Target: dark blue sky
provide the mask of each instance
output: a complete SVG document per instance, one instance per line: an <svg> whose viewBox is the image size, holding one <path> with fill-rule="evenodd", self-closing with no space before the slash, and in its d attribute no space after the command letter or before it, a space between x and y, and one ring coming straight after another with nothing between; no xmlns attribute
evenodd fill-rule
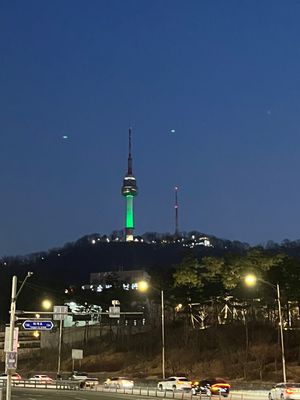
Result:
<svg viewBox="0 0 300 400"><path fill-rule="evenodd" d="M0 2L0 172L1 192L0 215L0 254L22 254L58 246L92 232L107 233L124 226L125 204L120 192L127 161L127 130L130 123L134 127L133 138L134 170L140 190L136 201L136 232L155 231L174 232L173 187L179 185L180 215L180 230L195 229L222 237L256 243L300 238L300 134L300 1L257 0L245 1L156 0L22 1L9 0Z"/></svg>

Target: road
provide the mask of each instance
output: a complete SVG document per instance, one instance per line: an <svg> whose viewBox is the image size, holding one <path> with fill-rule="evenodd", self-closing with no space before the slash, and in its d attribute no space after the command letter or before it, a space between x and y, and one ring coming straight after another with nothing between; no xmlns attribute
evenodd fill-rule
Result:
<svg viewBox="0 0 300 400"><path fill-rule="evenodd" d="M187 393L177 392L173 393L172 391L166 392L158 392L153 389L138 389L134 394L128 393L128 394L112 392L91 390L65 390L29 388L14 387L12 391L12 400L92 400L138 400L162 400L164 399L191 400L191 394ZM230 394L228 399L222 398L220 400L266 400L268 391L253 391L232 391ZM209 397L197 395L192 397L193 400L210 400ZM211 400L219 400L219 396L213 396ZM5 400L5 395L3 395L3 400Z"/></svg>
<svg viewBox="0 0 300 400"><path fill-rule="evenodd" d="M128 395L112 393L106 393L91 391L86 391L68 390L68 391L49 389L39 389L17 388L13 388L12 395L12 400L91 400L95 399L102 400L111 400L116 399L120 400L123 399L127 400L130 399L132 400L133 396L132 395Z"/></svg>

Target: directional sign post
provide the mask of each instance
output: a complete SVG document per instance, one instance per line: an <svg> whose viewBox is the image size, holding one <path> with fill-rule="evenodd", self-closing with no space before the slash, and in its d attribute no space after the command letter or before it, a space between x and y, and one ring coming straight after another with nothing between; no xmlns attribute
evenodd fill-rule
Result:
<svg viewBox="0 0 300 400"><path fill-rule="evenodd" d="M110 306L109 309L109 317L112 318L120 318L120 307L118 306Z"/></svg>
<svg viewBox="0 0 300 400"><path fill-rule="evenodd" d="M27 320L23 322L23 325L22 325L25 330L39 330L44 331L52 330L52 329L54 325L52 321L45 321L31 320Z"/></svg>
<svg viewBox="0 0 300 400"><path fill-rule="evenodd" d="M12 351L17 352L18 344L18 336L19 328L17 327L14 328L13 341L13 347ZM11 328L7 327L5 329L5 339L4 350L5 352L9 352L10 351L9 340L9 334L10 329ZM1 397L0 399L1 400Z"/></svg>

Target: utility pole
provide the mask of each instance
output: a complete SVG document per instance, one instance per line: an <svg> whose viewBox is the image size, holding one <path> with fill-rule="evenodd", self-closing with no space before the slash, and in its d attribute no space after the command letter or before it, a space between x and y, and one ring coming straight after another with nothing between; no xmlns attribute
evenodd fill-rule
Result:
<svg viewBox="0 0 300 400"><path fill-rule="evenodd" d="M17 276L13 276L12 281L11 301L10 314L10 323L8 348L9 352L13 351L14 332L15 320L16 305L17 289ZM12 376L12 369L8 368L6 372L7 372L7 377L6 396L6 400L11 400L11 396Z"/></svg>
<svg viewBox="0 0 300 400"><path fill-rule="evenodd" d="M57 375L57 379L60 379L61 365L61 360L62 344L62 340L63 324L63 320L60 320L59 336L59 340L58 357L58 362Z"/></svg>
<svg viewBox="0 0 300 400"><path fill-rule="evenodd" d="M162 338L162 374L164 380L165 378L165 331L164 312L164 292L165 291L161 290L161 320Z"/></svg>
<svg viewBox="0 0 300 400"><path fill-rule="evenodd" d="M12 378L13 368L11 368L7 361L10 354L13 353L14 348L14 336L15 328L16 306L16 302L19 295L28 278L32 276L34 272L28 272L20 287L17 292L17 276L14 275L12 279L11 303L10 312L10 321L9 332L8 347L8 351L6 355L6 369L7 375L6 396L6 400L11 400L11 396Z"/></svg>
<svg viewBox="0 0 300 400"><path fill-rule="evenodd" d="M280 288L278 282L276 285L277 296L278 308L279 318L280 332L281 346L282 362L283 376L283 380L285 384L286 382L286 372L285 353L284 339L283 330L283 320L282 316L281 303Z"/></svg>

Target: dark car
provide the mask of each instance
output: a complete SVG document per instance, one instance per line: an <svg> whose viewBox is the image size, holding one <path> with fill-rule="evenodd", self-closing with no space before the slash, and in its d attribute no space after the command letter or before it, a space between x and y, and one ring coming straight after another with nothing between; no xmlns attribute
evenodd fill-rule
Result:
<svg viewBox="0 0 300 400"><path fill-rule="evenodd" d="M230 388L230 384L223 379L221 378L212 378L210 379L205 379L201 381L192 381L192 388L191 390L192 394L200 394L198 393L209 395L207 396L216 395L221 395L225 397L229 396Z"/></svg>

